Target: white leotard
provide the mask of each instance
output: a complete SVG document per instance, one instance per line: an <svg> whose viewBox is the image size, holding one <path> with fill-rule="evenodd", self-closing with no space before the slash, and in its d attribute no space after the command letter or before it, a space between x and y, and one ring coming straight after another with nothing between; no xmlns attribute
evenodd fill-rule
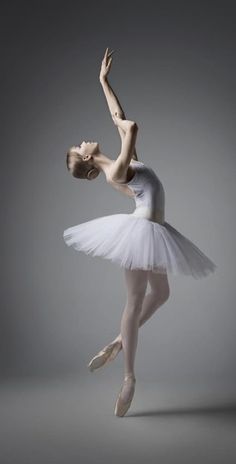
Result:
<svg viewBox="0 0 236 464"><path fill-rule="evenodd" d="M122 184L127 185L134 193L134 199L136 207L132 214L135 216L144 217L155 222L164 223L165 221L165 194L163 186L160 180L152 168L139 161L135 160L131 160L132 166L135 171L133 178L128 182Z"/></svg>

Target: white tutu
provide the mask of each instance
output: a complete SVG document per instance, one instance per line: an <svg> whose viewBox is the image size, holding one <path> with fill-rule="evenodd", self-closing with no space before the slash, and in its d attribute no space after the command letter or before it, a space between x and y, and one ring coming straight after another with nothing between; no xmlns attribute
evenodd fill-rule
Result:
<svg viewBox="0 0 236 464"><path fill-rule="evenodd" d="M93 256L99 256L103 258L108 259L124 268L133 270L136 269L151 270L155 272L190 275L197 279L205 276L214 271L217 266L193 243L179 232L167 222L163 224L130 214L120 213L93 219L66 229L63 233L63 239L68 246L72 246L75 250L84 252Z"/></svg>

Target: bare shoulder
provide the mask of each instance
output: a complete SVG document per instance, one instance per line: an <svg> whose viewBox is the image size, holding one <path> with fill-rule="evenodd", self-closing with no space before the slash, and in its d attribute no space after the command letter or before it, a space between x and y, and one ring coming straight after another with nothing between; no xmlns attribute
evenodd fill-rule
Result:
<svg viewBox="0 0 236 464"><path fill-rule="evenodd" d="M108 172L107 173L106 177L108 182L113 182L122 183L129 182L132 178L135 172L133 167L132 164L132 159L128 166L121 166L120 163L115 162L118 160L115 160L111 165Z"/></svg>

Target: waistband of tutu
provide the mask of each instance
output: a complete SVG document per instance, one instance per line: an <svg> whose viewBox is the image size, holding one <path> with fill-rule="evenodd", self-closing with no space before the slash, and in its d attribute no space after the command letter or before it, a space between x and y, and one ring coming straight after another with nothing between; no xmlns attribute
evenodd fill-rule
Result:
<svg viewBox="0 0 236 464"><path fill-rule="evenodd" d="M146 206L139 206L133 211L132 215L138 217L142 217L150 220L154 222L157 222L161 224L164 224L165 220L165 216L164 211L160 210L158 210L152 211L152 209Z"/></svg>

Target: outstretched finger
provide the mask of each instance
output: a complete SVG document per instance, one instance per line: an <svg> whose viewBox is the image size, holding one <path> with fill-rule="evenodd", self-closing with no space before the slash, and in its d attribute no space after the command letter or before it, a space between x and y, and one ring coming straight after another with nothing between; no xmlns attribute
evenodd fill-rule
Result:
<svg viewBox="0 0 236 464"><path fill-rule="evenodd" d="M104 59L106 60L108 55L108 52L109 48L107 47L105 51Z"/></svg>
<svg viewBox="0 0 236 464"><path fill-rule="evenodd" d="M116 50L112 50L108 55L108 58L112 57L111 56L115 51Z"/></svg>
<svg viewBox="0 0 236 464"><path fill-rule="evenodd" d="M103 58L103 61L106 61L107 54L108 50L108 48L106 48Z"/></svg>
<svg viewBox="0 0 236 464"><path fill-rule="evenodd" d="M112 61L112 57L111 56L108 62L107 66L110 67Z"/></svg>

